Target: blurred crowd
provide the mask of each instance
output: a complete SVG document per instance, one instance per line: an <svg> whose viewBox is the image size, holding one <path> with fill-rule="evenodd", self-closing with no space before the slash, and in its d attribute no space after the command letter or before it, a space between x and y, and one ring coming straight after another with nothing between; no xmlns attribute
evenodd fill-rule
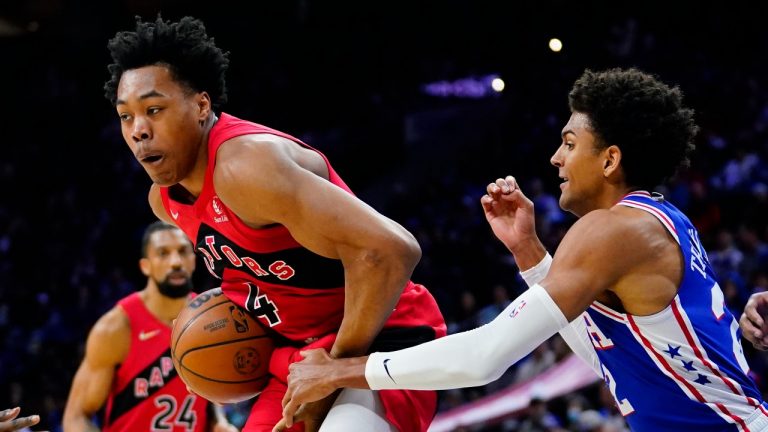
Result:
<svg viewBox="0 0 768 432"><path fill-rule="evenodd" d="M273 69L249 75L251 65L232 35L219 37L234 52L229 104L224 111L292 133L328 155L338 172L361 198L411 231L422 245L423 257L412 279L432 290L453 333L487 323L525 288L511 255L494 239L478 204L488 182L509 174L517 177L524 191L536 204L538 233L552 252L575 219L557 208L559 178L548 160L559 144L560 130L568 117L566 93L585 67L637 66L681 87L702 128L691 168L657 190L689 216L698 229L730 308L737 317L750 294L768 289L768 80L757 59L739 57L730 48L694 41L704 32L670 37L669 23L640 17L603 17L602 33L584 37L586 46L558 56L548 53L498 64L481 56L460 61L432 53L415 54L407 81L397 61L371 61L377 53L361 53L366 66L353 59L332 70L340 74L352 63L354 73L382 72L366 88L316 88L309 95L289 90L285 69L300 66L265 55L263 62ZM145 198L150 182L122 141L116 116L100 93L106 74L106 36L118 29L102 23L90 37L70 32L56 45L55 35L38 34L0 40L0 49L19 65L0 77L26 84L9 88L9 100L23 100L22 108L4 106L3 118L12 120L3 131L4 155L0 160L0 354L0 408L22 405L25 413L41 413L43 427L57 432L71 380L83 353L85 337L92 324L120 298L142 287L143 278L138 269L140 235L153 218ZM625 427L603 385L597 385L553 401L534 399L526 412L466 431L621 431ZM501 380L484 387L441 392L440 410L447 410L538 375L568 354L568 347L556 336L506 373ZM507 82L504 92L479 99L432 96L418 92L418 80L456 79L493 68ZM711 10L698 21L709 33L747 39L750 34ZM768 396L768 355L743 346L755 379ZM212 286L199 264L196 282L199 292ZM61 49L45 58L28 54L52 45ZM244 406L228 409L235 423L244 419ZM465 59L474 51L460 44L452 48ZM332 84L360 84L361 78L348 76ZM755 58L766 53L766 41L757 41ZM75 52L84 60L73 66L68 57ZM223 22L212 20L211 27L223 32ZM299 23L311 30L311 14ZM477 70L466 66L476 60Z"/></svg>

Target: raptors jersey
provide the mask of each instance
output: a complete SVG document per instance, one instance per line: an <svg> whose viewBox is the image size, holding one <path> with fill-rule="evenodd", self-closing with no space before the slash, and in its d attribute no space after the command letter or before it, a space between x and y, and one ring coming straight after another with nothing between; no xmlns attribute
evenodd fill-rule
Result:
<svg viewBox="0 0 768 432"><path fill-rule="evenodd" d="M306 249L295 240L285 226L277 225L260 229L250 228L218 198L214 189L213 176L218 148L227 141L238 136L256 134L270 134L282 137L316 151L291 135L223 113L210 132L208 140L208 164L202 191L192 205L174 200L173 188L160 187L164 209L196 245L196 251L201 254L210 273L221 281L221 288L227 297L248 311L263 324L288 339L300 343L337 332L343 317L345 290L344 269L340 260L326 258ZM446 326L435 300L425 287L409 282L371 350L393 350L418 344L446 334ZM428 420L405 409L403 416L413 418L405 423L423 422L419 428L401 425L401 431L425 430L435 411L431 401L428 405ZM326 163L330 182L351 194L350 190L319 151ZM416 410L420 403L405 397L404 402ZM382 395L386 409L395 398ZM402 396L420 392L393 392Z"/></svg>
<svg viewBox="0 0 768 432"><path fill-rule="evenodd" d="M201 432L207 430L207 401L201 397L188 393L185 385L177 375L172 363L170 351L171 328L159 320L147 310L138 293L134 293L119 301L118 305L123 309L129 320L131 331L131 339L129 353L117 369L105 410L104 432L125 432L134 431Z"/></svg>
<svg viewBox="0 0 768 432"><path fill-rule="evenodd" d="M678 293L667 308L651 316L636 316L615 311L595 301L582 316L601 365L603 376L621 411L633 431L768 431L768 411L755 384L748 376L748 366L742 352L738 323L724 305L724 298L695 229L685 215L658 195L635 191L625 197L617 204L646 211L657 218L679 245L684 259L684 272Z"/></svg>

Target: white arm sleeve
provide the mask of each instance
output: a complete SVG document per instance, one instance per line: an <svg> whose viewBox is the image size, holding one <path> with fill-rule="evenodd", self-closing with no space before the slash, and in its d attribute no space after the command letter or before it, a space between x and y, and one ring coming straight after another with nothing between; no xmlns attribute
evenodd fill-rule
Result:
<svg viewBox="0 0 768 432"><path fill-rule="evenodd" d="M599 376L603 375L599 359L591 342L587 326L582 314L575 319L559 332L560 335L573 352L593 369ZM546 277L552 262L552 257L548 252L545 257L535 266L527 270L520 273L526 284L530 287L541 282Z"/></svg>
<svg viewBox="0 0 768 432"><path fill-rule="evenodd" d="M476 329L443 337L414 347L392 352L378 352L370 355L366 364L365 377L372 390L396 389L436 390L484 385L499 378L509 367L567 325L567 321L561 310L543 287L535 285L516 299L498 316L491 322Z"/></svg>

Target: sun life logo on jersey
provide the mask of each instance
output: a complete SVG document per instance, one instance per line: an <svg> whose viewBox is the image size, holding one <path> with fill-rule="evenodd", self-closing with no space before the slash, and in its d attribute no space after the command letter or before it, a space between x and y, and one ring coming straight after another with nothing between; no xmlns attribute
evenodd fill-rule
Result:
<svg viewBox="0 0 768 432"><path fill-rule="evenodd" d="M216 215L219 215L213 218L215 223L219 223L228 222L228 217L224 213L220 201L216 195L212 199L212 207Z"/></svg>

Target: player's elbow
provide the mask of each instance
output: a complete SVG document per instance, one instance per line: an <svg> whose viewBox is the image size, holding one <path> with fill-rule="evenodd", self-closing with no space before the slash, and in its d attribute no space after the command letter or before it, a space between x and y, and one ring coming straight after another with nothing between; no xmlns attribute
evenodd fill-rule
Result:
<svg viewBox="0 0 768 432"><path fill-rule="evenodd" d="M409 263L411 267L411 271L421 259L422 253L420 246L414 236L407 232L403 237L402 242L401 249L400 253L404 260Z"/></svg>
<svg viewBox="0 0 768 432"><path fill-rule="evenodd" d="M374 269L387 269L395 273L400 273L407 274L409 277L421 257L421 250L419 244L409 232L404 235L392 235L385 239L381 240L375 242L375 246L367 248L363 255L363 261L367 267Z"/></svg>

